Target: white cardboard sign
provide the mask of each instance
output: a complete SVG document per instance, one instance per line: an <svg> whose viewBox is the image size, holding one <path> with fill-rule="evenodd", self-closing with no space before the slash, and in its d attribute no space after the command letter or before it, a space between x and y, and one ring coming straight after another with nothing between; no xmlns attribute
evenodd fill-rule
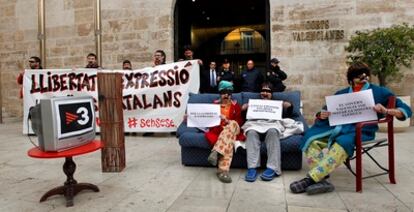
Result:
<svg viewBox="0 0 414 212"><path fill-rule="evenodd" d="M282 118L282 107L283 101L273 100L272 100L250 99L248 103L248 108L246 116L247 119L260 119L277 120L281 120Z"/></svg>
<svg viewBox="0 0 414 212"><path fill-rule="evenodd" d="M377 113L372 109L375 105L373 94L371 89L363 91L345 94L329 96L326 96L326 103L328 111L331 112L329 119L330 126L334 126L338 125L354 123L365 121L376 120L378 119Z"/></svg>
<svg viewBox="0 0 414 212"><path fill-rule="evenodd" d="M187 107L187 126L190 127L209 127L218 126L220 123L220 105L218 104L188 104Z"/></svg>

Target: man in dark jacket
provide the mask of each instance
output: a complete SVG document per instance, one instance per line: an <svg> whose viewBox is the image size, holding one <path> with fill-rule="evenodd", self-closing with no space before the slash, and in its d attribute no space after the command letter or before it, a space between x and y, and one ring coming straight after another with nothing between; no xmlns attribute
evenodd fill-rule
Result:
<svg viewBox="0 0 414 212"><path fill-rule="evenodd" d="M219 77L218 73L216 69L216 63L215 61L211 61L209 67L209 69L204 70L201 72L200 91L202 93L217 93L218 77Z"/></svg>
<svg viewBox="0 0 414 212"><path fill-rule="evenodd" d="M222 64L222 69L220 70L218 80L219 82L224 80L225 81L231 82L234 83L235 75L234 70L233 72L230 68L230 62L226 59L225 58Z"/></svg>
<svg viewBox="0 0 414 212"><path fill-rule="evenodd" d="M263 77L261 72L254 67L254 63L252 60L248 60L247 65L247 69L242 72L241 75L241 91L246 92L259 92L261 87L260 87L263 82Z"/></svg>
<svg viewBox="0 0 414 212"><path fill-rule="evenodd" d="M279 60L276 58L272 58L270 62L270 70L266 71L266 81L268 81L272 83L273 87L273 92L282 92L284 91L286 87L283 83L282 81L286 79L287 77L286 73L280 69L279 64Z"/></svg>

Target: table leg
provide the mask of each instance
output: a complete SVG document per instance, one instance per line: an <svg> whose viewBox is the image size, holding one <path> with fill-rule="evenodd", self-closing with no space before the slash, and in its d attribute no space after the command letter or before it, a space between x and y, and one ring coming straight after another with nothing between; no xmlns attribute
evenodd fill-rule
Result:
<svg viewBox="0 0 414 212"><path fill-rule="evenodd" d="M66 157L65 162L63 166L63 170L67 178L63 186L56 187L51 190L47 192L41 197L40 202L46 201L45 200L49 197L55 195L64 195L66 200L66 207L70 207L74 205L73 201L73 197L81 191L87 189L91 190L95 192L99 192L99 188L95 185L88 183L79 183L74 179L73 175L76 169L76 165L73 160L72 157Z"/></svg>

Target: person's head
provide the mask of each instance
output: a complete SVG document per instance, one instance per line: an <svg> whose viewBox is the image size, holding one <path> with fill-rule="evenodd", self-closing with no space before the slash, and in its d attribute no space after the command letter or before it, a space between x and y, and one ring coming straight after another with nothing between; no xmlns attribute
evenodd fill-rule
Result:
<svg viewBox="0 0 414 212"><path fill-rule="evenodd" d="M261 86L261 90L260 94L262 99L266 99L268 100L272 99L272 95L273 85L269 82L263 82Z"/></svg>
<svg viewBox="0 0 414 212"><path fill-rule="evenodd" d="M216 62L215 61L211 61L209 66L211 70L212 69L215 70L216 68Z"/></svg>
<svg viewBox="0 0 414 212"><path fill-rule="evenodd" d="M253 60L248 60L247 63L247 68L248 70L252 70L254 68L254 64Z"/></svg>
<svg viewBox="0 0 414 212"><path fill-rule="evenodd" d="M218 86L218 89L220 94L220 98L223 104L224 103L229 103L230 99L231 101L231 96L234 89L233 87L233 83L232 83L228 81L223 80L222 82L221 80Z"/></svg>
<svg viewBox="0 0 414 212"><path fill-rule="evenodd" d="M92 53L89 53L87 56L87 64L86 68L97 68L98 66L97 58L96 54Z"/></svg>
<svg viewBox="0 0 414 212"><path fill-rule="evenodd" d="M125 70L132 70L132 65L130 61L128 60L124 60L122 65L122 69Z"/></svg>
<svg viewBox="0 0 414 212"><path fill-rule="evenodd" d="M185 46L184 49L184 54L185 60L192 60L193 58L193 51L190 46Z"/></svg>
<svg viewBox="0 0 414 212"><path fill-rule="evenodd" d="M273 67L279 66L278 65L280 61L276 58L272 58L270 61L270 65Z"/></svg>
<svg viewBox="0 0 414 212"><path fill-rule="evenodd" d="M347 73L347 80L349 84L353 86L359 84L364 84L369 81L371 75L371 71L367 64L360 62L355 62L349 66Z"/></svg>
<svg viewBox="0 0 414 212"><path fill-rule="evenodd" d="M30 57L28 61L29 63L30 68L33 69L41 69L41 60L40 58L36 56L31 56L33 57Z"/></svg>
<svg viewBox="0 0 414 212"><path fill-rule="evenodd" d="M222 68L226 70L228 70L230 67L230 61L229 63L228 59L224 59L223 63L222 64Z"/></svg>
<svg viewBox="0 0 414 212"><path fill-rule="evenodd" d="M166 55L164 51L162 50L156 50L154 53L153 57L153 61L154 65L158 65L165 64L166 62Z"/></svg>

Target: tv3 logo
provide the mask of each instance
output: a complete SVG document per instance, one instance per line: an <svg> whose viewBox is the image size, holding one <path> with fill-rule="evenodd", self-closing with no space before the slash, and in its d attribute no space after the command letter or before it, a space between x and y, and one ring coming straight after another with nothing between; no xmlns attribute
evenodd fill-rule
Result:
<svg viewBox="0 0 414 212"><path fill-rule="evenodd" d="M88 114L88 110L84 107L81 107L77 109L76 114L71 113L69 112L65 112L66 122L67 126L68 125L74 121L76 120L78 124L82 125L86 125L88 122L90 118Z"/></svg>

